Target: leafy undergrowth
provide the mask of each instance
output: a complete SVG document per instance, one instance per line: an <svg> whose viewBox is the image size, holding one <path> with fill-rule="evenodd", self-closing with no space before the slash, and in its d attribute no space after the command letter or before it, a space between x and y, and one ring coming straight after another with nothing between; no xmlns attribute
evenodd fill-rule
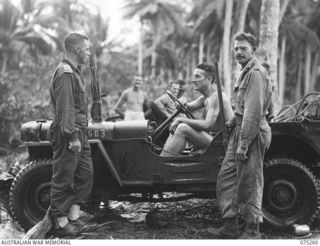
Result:
<svg viewBox="0 0 320 246"><path fill-rule="evenodd" d="M13 165L19 163L24 163L28 158L28 154L24 148L17 148L13 150L9 150L8 148L8 154L6 155L0 156L0 174L3 172L8 171L9 168Z"/></svg>

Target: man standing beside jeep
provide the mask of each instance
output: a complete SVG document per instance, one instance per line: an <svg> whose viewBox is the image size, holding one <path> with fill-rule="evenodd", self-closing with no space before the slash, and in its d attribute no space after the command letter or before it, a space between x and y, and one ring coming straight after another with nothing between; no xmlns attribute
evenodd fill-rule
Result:
<svg viewBox="0 0 320 246"><path fill-rule="evenodd" d="M88 197L92 187L93 181L93 169L90 146L87 137L86 132L88 124L88 98L85 90L86 86L80 72L81 66L86 63L90 54L89 47L89 41L86 36L76 33L69 33L64 40L65 57L60 63L54 73L50 88L50 98L54 116L50 131L50 140L53 150L53 172L50 195L51 205L50 213L53 224L54 234L57 236L67 236L79 234L84 229L85 225L80 218L80 205L84 203Z"/></svg>
<svg viewBox="0 0 320 246"><path fill-rule="evenodd" d="M234 87L235 116L227 123L227 127L232 129L225 158L219 173L217 181L217 198L224 222L224 226L218 229L211 228L207 231L216 238L230 238L255 239L260 239L259 225L262 221L263 217L261 210L264 180L263 179L263 161L264 155L270 144L271 140L271 130L266 120L266 116L271 99L272 90L272 86L267 72L259 63L255 57L255 53L257 45L257 40L252 34L246 33L239 33L235 38L234 48L235 58L242 67L241 73ZM241 236L238 227L238 213L239 211L246 223L245 231Z"/></svg>

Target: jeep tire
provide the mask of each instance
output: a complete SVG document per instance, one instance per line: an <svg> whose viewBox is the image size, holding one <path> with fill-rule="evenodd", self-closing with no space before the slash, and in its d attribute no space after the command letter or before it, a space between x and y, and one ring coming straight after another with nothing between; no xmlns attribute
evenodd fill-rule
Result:
<svg viewBox="0 0 320 246"><path fill-rule="evenodd" d="M51 160L35 160L30 162L21 170L19 172L13 181L10 191L9 197L10 203L11 212L15 220L17 220L22 227L27 230L29 229L37 223L42 220L48 207L50 203L50 191L52 171L52 165Z"/></svg>
<svg viewBox="0 0 320 246"><path fill-rule="evenodd" d="M296 224L309 224L315 219L320 208L320 187L319 182L314 174L305 166L300 162L296 160L287 158L273 158L266 163L264 169L264 189L262 210L263 212L265 221L278 227L284 227Z"/></svg>

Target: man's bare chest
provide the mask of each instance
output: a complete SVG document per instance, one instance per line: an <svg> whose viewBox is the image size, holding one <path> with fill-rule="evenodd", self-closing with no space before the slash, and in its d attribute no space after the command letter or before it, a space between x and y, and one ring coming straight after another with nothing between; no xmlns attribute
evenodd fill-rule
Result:
<svg viewBox="0 0 320 246"><path fill-rule="evenodd" d="M127 103L130 104L143 104L145 99L145 97L143 93L141 92L130 92L129 94L128 92L127 99Z"/></svg>

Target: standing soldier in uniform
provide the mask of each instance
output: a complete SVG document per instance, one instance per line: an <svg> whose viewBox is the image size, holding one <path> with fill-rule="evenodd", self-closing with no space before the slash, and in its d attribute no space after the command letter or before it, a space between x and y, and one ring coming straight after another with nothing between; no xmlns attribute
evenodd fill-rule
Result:
<svg viewBox="0 0 320 246"><path fill-rule="evenodd" d="M234 51L236 60L242 67L241 73L235 85L234 91L235 101L235 116L227 124L227 128L233 128L229 141L227 152L220 171L217 182L217 199L225 223L222 228L216 229L212 228L208 229L209 233L217 238L238 238L240 234L238 228L238 210L247 224L244 233L239 237L245 239L260 239L259 225L262 221L263 217L261 210L263 190L263 161L264 155L270 144L271 140L271 131L266 119L266 115L271 100L272 86L267 72L259 63L255 57L255 53L257 45L257 40L252 34L246 33L240 33L235 38Z"/></svg>
<svg viewBox="0 0 320 246"><path fill-rule="evenodd" d="M89 49L89 41L86 36L76 33L69 33L64 41L65 57L58 66L54 74L50 88L50 98L54 116L50 131L50 139L53 149L53 172L50 195L51 203L51 210L50 212L53 223L54 233L57 236L66 236L75 235L81 232L85 228L84 223L80 218L80 205L86 201L91 190L93 182L93 169L90 146L86 134L88 123L88 98L85 90L86 86L80 72L81 66L86 63L90 54Z"/></svg>

